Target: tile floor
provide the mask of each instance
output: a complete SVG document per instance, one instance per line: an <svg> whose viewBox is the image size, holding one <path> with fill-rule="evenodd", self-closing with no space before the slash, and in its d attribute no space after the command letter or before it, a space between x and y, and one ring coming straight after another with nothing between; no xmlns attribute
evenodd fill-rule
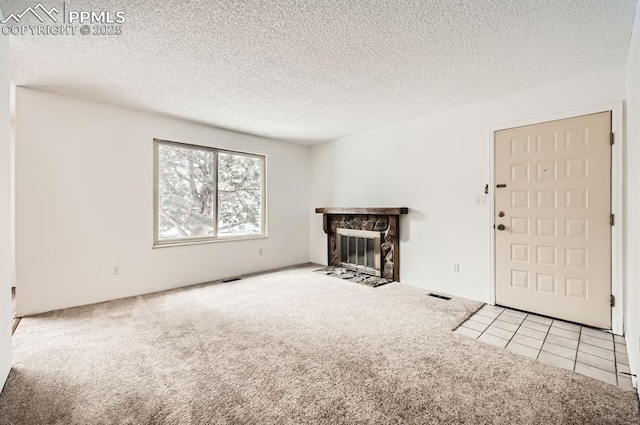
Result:
<svg viewBox="0 0 640 425"><path fill-rule="evenodd" d="M627 389L632 388L625 338L599 330L567 322L496 306L485 305L453 332L536 359L542 362L564 368Z"/></svg>

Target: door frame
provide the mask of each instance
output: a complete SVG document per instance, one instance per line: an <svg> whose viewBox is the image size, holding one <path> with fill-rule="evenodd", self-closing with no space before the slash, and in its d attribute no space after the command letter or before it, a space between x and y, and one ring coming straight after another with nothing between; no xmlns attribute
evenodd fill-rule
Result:
<svg viewBox="0 0 640 425"><path fill-rule="evenodd" d="M615 298L615 306L611 308L612 320L612 333L620 335L624 335L624 268L624 233L626 221L624 215L624 154L626 139L624 132L624 106L622 101L618 101L570 111L555 113L548 115L496 125L490 128L490 189L489 194L490 226L490 305L496 305L496 248L495 233L492 228L495 223L495 199L493 195L495 190L495 132L511 128L542 123L546 122L611 111L612 115L612 131L615 135L615 142L612 148L611 197L611 211L615 216L615 224L611 228L611 293Z"/></svg>

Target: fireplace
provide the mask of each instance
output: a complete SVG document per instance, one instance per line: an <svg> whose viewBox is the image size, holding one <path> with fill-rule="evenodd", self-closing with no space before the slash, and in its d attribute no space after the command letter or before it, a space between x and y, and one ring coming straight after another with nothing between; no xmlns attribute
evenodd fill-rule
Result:
<svg viewBox="0 0 640 425"><path fill-rule="evenodd" d="M383 232L339 228L335 230L337 235L336 247L337 255L336 265L351 269L357 271L378 276L382 276L381 269L382 260L381 257L381 240L383 236Z"/></svg>
<svg viewBox="0 0 640 425"><path fill-rule="evenodd" d="M401 207L395 208L332 208L316 208L316 213L323 213L323 228L327 236L327 262L329 266L336 266L396 281L400 281L400 240L399 233L400 215L408 213L408 208Z"/></svg>

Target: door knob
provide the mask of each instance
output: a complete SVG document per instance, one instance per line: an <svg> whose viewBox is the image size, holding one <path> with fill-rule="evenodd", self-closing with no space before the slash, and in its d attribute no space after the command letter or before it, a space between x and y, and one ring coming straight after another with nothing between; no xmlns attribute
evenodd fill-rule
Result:
<svg viewBox="0 0 640 425"><path fill-rule="evenodd" d="M497 230L501 231L505 230L506 227L504 226L506 225L500 224L497 226Z"/></svg>

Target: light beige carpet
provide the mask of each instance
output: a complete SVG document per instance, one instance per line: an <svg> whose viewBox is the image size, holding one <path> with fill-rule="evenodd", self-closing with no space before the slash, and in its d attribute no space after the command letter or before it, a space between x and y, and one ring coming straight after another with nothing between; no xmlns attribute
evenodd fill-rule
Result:
<svg viewBox="0 0 640 425"><path fill-rule="evenodd" d="M309 267L248 278L235 282L204 285L24 318L14 337L14 368L0 398L0 424L15 425L56 424L350 424L629 424L639 422L638 404L634 393L453 334L452 330L481 304L456 298L449 301L429 297L425 291L394 282L376 289L313 273Z"/></svg>

